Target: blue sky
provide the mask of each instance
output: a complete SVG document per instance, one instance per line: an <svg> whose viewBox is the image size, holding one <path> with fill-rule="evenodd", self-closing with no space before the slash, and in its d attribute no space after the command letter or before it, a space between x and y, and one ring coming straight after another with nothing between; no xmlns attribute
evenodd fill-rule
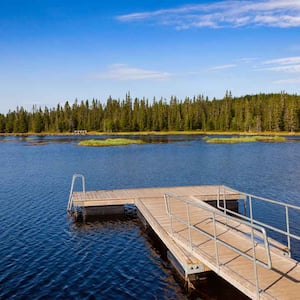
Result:
<svg viewBox="0 0 300 300"><path fill-rule="evenodd" d="M187 1L165 0L160 1L120 0L103 1L95 0L0 0L0 112L4 113L21 105L30 111L33 105L54 107L61 102L97 98L104 103L110 94L114 98L123 98L129 90L132 97L161 98L169 98L172 94L182 98L201 94L210 98L222 98L227 90L231 90L234 96L264 92L284 92L300 94L300 0L222 1Z"/></svg>

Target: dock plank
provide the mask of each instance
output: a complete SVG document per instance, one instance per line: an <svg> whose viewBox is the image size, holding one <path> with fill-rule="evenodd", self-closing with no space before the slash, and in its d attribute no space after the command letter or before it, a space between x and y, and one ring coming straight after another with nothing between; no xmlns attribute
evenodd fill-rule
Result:
<svg viewBox="0 0 300 300"><path fill-rule="evenodd" d="M85 207L96 206L100 206L102 202L105 205L112 205L113 201L117 201L115 205L124 204L130 203L130 204L134 203L134 199L141 198L159 198L163 197L165 193L175 194L182 197L194 197L200 200L208 201L209 200L216 200L220 189L224 187L221 185L206 185L204 186L193 186L171 187L147 188L126 189L110 190L88 191L84 193L82 192L75 192L72 194L73 204L76 206ZM236 200L240 198L241 194L237 191L226 187L226 200Z"/></svg>

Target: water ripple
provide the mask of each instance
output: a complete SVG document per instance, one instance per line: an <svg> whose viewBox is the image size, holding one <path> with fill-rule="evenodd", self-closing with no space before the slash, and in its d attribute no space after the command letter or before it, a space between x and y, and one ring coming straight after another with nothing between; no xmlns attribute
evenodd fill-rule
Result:
<svg viewBox="0 0 300 300"><path fill-rule="evenodd" d="M87 180L87 189L99 189L223 183L246 192L278 199L293 204L300 204L300 143L229 145L207 145L197 137L195 141L185 138L183 148L179 136L177 144L153 144L137 147L117 148L92 148L76 147L71 143L47 141L47 145L26 147L27 141L16 142L17 138L8 143L1 143L0 152L0 176L1 180L0 197L0 238L1 242L0 255L0 299L186 299L185 295L173 276L172 271L143 233L135 220L95 222L82 226L74 224L67 218L66 207L72 173L83 173ZM264 206L258 208L258 217L267 218L270 223L282 220L282 213L273 208L264 214ZM300 214L291 214L291 231L299 233L299 222ZM300 244L292 242L294 258L300 259Z"/></svg>

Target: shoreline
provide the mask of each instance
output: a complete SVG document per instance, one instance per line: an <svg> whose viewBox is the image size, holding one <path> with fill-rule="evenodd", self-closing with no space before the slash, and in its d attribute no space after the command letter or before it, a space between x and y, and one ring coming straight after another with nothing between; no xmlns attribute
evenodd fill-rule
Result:
<svg viewBox="0 0 300 300"><path fill-rule="evenodd" d="M126 136L126 135L130 136L165 135L225 135L232 136L230 135L247 136L258 136L256 135L265 136L300 136L300 132L240 132L234 131L230 132L228 131L224 132L220 131L153 131L131 132L98 132L92 131L85 134L77 134L69 132L56 133L50 132L35 133L31 132L25 133L0 133L0 136L26 137L31 136L41 136L39 137L48 136L96 136L94 135L105 136L109 135L112 136Z"/></svg>

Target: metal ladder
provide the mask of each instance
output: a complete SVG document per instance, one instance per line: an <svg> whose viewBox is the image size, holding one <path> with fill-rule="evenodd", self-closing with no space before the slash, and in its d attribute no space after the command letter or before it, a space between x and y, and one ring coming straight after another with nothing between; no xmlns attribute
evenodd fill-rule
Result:
<svg viewBox="0 0 300 300"><path fill-rule="evenodd" d="M77 178L81 178L82 188L83 193L85 193L86 189L85 188L85 177L81 174L74 174L72 178L72 181L70 191L68 203L67 208L68 213L72 214L74 212L73 199L73 191L75 183Z"/></svg>

